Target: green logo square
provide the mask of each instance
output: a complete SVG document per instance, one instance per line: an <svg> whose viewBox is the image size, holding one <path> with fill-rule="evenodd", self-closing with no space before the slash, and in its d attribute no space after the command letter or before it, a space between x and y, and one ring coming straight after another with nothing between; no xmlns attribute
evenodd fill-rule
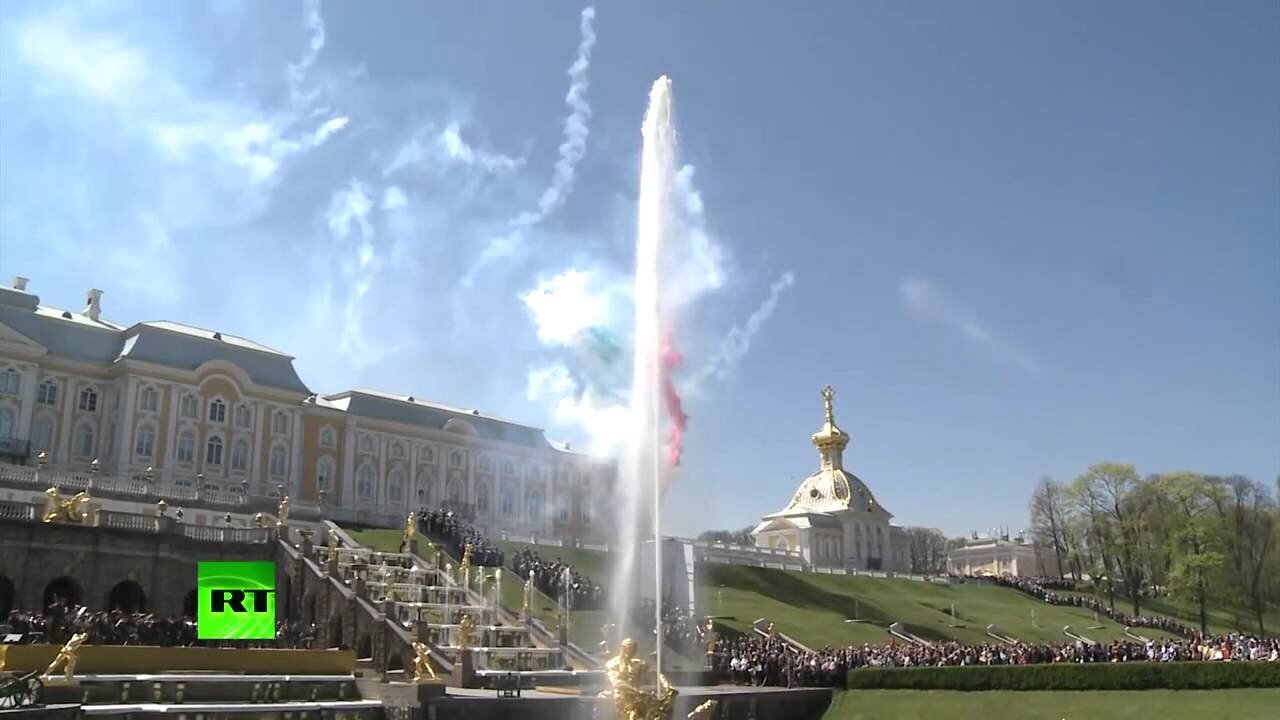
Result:
<svg viewBox="0 0 1280 720"><path fill-rule="evenodd" d="M201 561L198 565L197 592L197 638L201 640L274 640L276 631L275 600L276 571L274 562L266 561L228 562L224 561Z"/></svg>

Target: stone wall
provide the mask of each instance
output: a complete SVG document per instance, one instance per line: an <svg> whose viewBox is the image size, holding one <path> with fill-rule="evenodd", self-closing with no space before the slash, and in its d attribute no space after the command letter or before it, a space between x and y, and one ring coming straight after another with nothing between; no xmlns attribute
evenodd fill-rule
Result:
<svg viewBox="0 0 1280 720"><path fill-rule="evenodd" d="M45 595L56 581L76 596L72 598L92 609L110 609L108 602L113 589L122 583L134 582L142 589L144 610L162 615L181 615L185 596L196 588L197 564L200 560L275 560L276 543L227 543L198 540L175 533L151 533L83 525L0 520L0 605L4 604L7 587L12 586L12 607L31 610L44 608Z"/></svg>

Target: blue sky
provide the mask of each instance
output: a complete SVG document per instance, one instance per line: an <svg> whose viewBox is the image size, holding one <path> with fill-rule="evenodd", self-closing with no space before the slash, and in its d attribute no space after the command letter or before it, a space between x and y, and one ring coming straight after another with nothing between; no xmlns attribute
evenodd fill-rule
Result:
<svg viewBox="0 0 1280 720"><path fill-rule="evenodd" d="M1280 474L1280 12L1275 2L1199 3L608 3L594 9L563 3L26 3L9 0L0 14L0 274L28 276L45 303L78 309L85 287L104 288L105 315L120 322L167 318L247 336L294 354L304 381L321 393L370 386L515 417L581 447L609 441L624 380L581 330L601 327L624 345L642 117L650 83L664 72L673 78L682 163L679 285L686 301L679 318L690 423L683 473L668 500L670 528L679 532L746 525L782 505L818 459L807 438L820 423L822 384L835 385L838 420L853 437L845 461L902 521L956 532L1024 523L1030 486L1042 474L1068 480L1098 460L1132 461L1143 471L1242 472L1269 483Z"/></svg>

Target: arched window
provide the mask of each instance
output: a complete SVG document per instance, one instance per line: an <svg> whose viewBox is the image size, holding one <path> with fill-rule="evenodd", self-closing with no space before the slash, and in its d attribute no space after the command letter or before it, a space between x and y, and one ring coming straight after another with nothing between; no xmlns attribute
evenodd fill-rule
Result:
<svg viewBox="0 0 1280 720"><path fill-rule="evenodd" d="M221 465L224 445L222 439L216 436L210 438L207 443L206 456L206 464L211 465Z"/></svg>
<svg viewBox="0 0 1280 720"><path fill-rule="evenodd" d="M11 367L0 373L0 393L15 394L19 394L20 384L20 376L15 369Z"/></svg>
<svg viewBox="0 0 1280 720"><path fill-rule="evenodd" d="M397 468L390 472L387 481L387 495L390 502L398 504L402 502L403 498L404 482L404 474L401 469Z"/></svg>
<svg viewBox="0 0 1280 720"><path fill-rule="evenodd" d="M361 452L370 453L374 452L375 444L374 439L370 434L366 434L361 437Z"/></svg>
<svg viewBox="0 0 1280 720"><path fill-rule="evenodd" d="M226 408L226 404L220 399L213 399L209 405L208 420L212 423L218 423L220 424L225 422Z"/></svg>
<svg viewBox="0 0 1280 720"><path fill-rule="evenodd" d="M556 503L559 522L568 522L570 519L570 505L568 496L564 494L560 494L556 496Z"/></svg>
<svg viewBox="0 0 1280 720"><path fill-rule="evenodd" d="M0 407L0 439L7 439L13 436L15 429L14 412L9 407Z"/></svg>
<svg viewBox="0 0 1280 720"><path fill-rule="evenodd" d="M232 451L231 462L232 471L243 472L247 470L249 453L249 443L242 438L235 441Z"/></svg>
<svg viewBox="0 0 1280 720"><path fill-rule="evenodd" d="M272 448L270 455L270 474L274 477L283 477L287 472L287 465L285 449L278 445Z"/></svg>
<svg viewBox="0 0 1280 720"><path fill-rule="evenodd" d="M423 446L419 451L419 461L425 463L435 463L435 453L432 446Z"/></svg>
<svg viewBox="0 0 1280 720"><path fill-rule="evenodd" d="M333 459L328 456L320 458L317 467L317 490L322 490L328 492L332 487L335 468Z"/></svg>
<svg viewBox="0 0 1280 720"><path fill-rule="evenodd" d="M450 503L461 503L463 496L463 488L460 480L456 478L449 480L446 494Z"/></svg>
<svg viewBox="0 0 1280 720"><path fill-rule="evenodd" d="M449 454L449 465L452 467L462 467L464 464L464 457L462 452L458 450L452 450Z"/></svg>
<svg viewBox="0 0 1280 720"><path fill-rule="evenodd" d="M182 418L195 419L198 415L198 400L193 394L186 394L181 398L180 409L180 414Z"/></svg>
<svg viewBox="0 0 1280 720"><path fill-rule="evenodd" d="M87 412L96 412L98 400L98 396L95 389L87 388L81 391L79 398L79 410Z"/></svg>
<svg viewBox="0 0 1280 720"><path fill-rule="evenodd" d="M249 407L245 404L241 404L236 406L234 413L234 423L236 427L247 429L251 427L252 423L252 414Z"/></svg>
<svg viewBox="0 0 1280 720"><path fill-rule="evenodd" d="M334 432L332 428L326 427L321 429L319 441L321 447L328 448L334 447L335 441Z"/></svg>
<svg viewBox="0 0 1280 720"><path fill-rule="evenodd" d="M581 504L581 516L583 525L588 526L592 523L592 517L590 503L584 499L584 500Z"/></svg>
<svg viewBox="0 0 1280 720"><path fill-rule="evenodd" d="M141 458L152 458L154 454L155 431L152 425L143 425L138 428L135 439L135 445L134 449L135 455Z"/></svg>
<svg viewBox="0 0 1280 720"><path fill-rule="evenodd" d="M362 498L372 498L374 490L375 476L374 468L369 463L361 466L357 474L357 494Z"/></svg>
<svg viewBox="0 0 1280 720"><path fill-rule="evenodd" d="M281 410L274 411L272 422L272 432L276 434L285 434L288 432L289 422L288 414Z"/></svg>
<svg viewBox="0 0 1280 720"><path fill-rule="evenodd" d="M391 443L390 452L390 456L394 459L400 459L406 456L403 444L398 441Z"/></svg>
<svg viewBox="0 0 1280 720"><path fill-rule="evenodd" d="M189 431L183 431L178 438L176 448L176 458L179 463L190 464L194 462L194 456L195 438L193 433Z"/></svg>
<svg viewBox="0 0 1280 720"><path fill-rule="evenodd" d="M57 394L58 386L52 381L45 381L40 384L38 388L37 399L37 403L45 405L55 405L57 402Z"/></svg>
<svg viewBox="0 0 1280 720"><path fill-rule="evenodd" d="M527 520L534 523L539 523L542 521L543 499L542 491L534 490L529 495L527 499Z"/></svg>
<svg viewBox="0 0 1280 720"><path fill-rule="evenodd" d="M477 515L486 516L489 514L490 494L488 483L479 483L476 488L476 503Z"/></svg>
<svg viewBox="0 0 1280 720"><path fill-rule="evenodd" d="M32 450L37 453L43 451L47 452L52 450L54 427L55 423L52 417L46 415L38 418L34 424L32 434Z"/></svg>
<svg viewBox="0 0 1280 720"><path fill-rule="evenodd" d="M434 478L433 474L423 469L418 475L417 494L419 504L427 507L431 506L434 495Z"/></svg>
<svg viewBox="0 0 1280 720"><path fill-rule="evenodd" d="M145 387L142 391L140 401L141 410L153 412L158 410L159 400L159 394L153 387Z"/></svg>
<svg viewBox="0 0 1280 720"><path fill-rule="evenodd" d="M87 422L83 422L77 426L74 434L73 449L76 456L80 458L89 458L94 455L95 445L95 434L93 426Z"/></svg>
<svg viewBox="0 0 1280 720"><path fill-rule="evenodd" d="M512 516L515 512L515 491L509 486L504 486L502 490L500 502L501 506L501 512L503 516Z"/></svg>

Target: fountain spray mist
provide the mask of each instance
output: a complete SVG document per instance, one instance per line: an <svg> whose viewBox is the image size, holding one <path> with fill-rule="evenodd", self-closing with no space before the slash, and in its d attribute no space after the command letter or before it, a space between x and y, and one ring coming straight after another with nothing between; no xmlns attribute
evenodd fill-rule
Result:
<svg viewBox="0 0 1280 720"><path fill-rule="evenodd" d="M613 610L618 628L625 628L637 578L635 568L642 540L641 518L649 501L654 543L655 638L657 645L657 669L662 667L661 614L662 610L661 485L664 470L661 443L661 400L660 359L663 317L659 267L663 240L670 235L676 140L672 116L671 80L664 75L653 84L642 128L643 146L637 229L634 292L634 350L632 388L629 412L630 433L618 484L620 545L625 548L613 579Z"/></svg>

